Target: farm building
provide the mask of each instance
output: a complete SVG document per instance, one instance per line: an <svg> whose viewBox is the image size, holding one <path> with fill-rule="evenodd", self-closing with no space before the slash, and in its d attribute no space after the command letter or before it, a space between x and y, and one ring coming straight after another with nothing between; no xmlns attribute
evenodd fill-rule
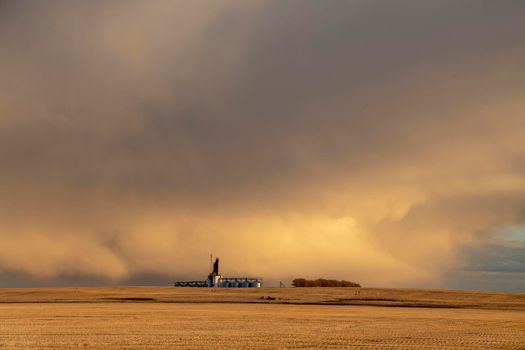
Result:
<svg viewBox="0 0 525 350"><path fill-rule="evenodd" d="M219 288L260 288L262 285L262 278L256 277L225 277L219 274L219 260L217 257L214 262L210 273L205 281L183 281L175 282L174 285L176 287L196 287Z"/></svg>

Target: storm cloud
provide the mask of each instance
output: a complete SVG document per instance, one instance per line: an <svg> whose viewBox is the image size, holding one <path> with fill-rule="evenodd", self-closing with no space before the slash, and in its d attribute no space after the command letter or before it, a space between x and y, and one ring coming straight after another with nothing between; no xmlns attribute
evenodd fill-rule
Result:
<svg viewBox="0 0 525 350"><path fill-rule="evenodd" d="M374 286L470 287L449 277L473 269L482 271L492 264L479 262L470 252L489 247L495 252L509 251L505 228L525 225L525 4L521 1L395 1L128 1L0 1L0 271L8 282L2 284L79 282L101 281L119 283L205 276L209 252L222 257L225 272L261 275L272 282L301 276L343 278ZM515 265L507 272L500 263L501 273L524 274ZM525 251L518 241L511 252L518 257Z"/></svg>

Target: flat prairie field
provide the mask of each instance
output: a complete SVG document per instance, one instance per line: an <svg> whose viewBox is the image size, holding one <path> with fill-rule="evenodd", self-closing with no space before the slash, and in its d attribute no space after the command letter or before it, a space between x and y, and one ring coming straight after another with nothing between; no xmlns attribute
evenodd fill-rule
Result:
<svg viewBox="0 0 525 350"><path fill-rule="evenodd" d="M0 289L0 349L286 349L508 349L525 350L525 293L499 293L413 290L403 289L304 288L225 289L219 290L165 287L106 287L100 288L12 289ZM267 300L269 296L277 300Z"/></svg>

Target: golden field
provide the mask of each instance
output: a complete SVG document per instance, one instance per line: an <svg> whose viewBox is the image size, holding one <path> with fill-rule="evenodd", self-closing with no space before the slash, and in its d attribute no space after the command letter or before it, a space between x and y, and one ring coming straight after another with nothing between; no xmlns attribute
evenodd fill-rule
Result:
<svg viewBox="0 0 525 350"><path fill-rule="evenodd" d="M300 288L224 289L220 290L162 287L106 287L100 288L12 289L0 289L0 349L198 349L341 349L525 349L525 293L503 293L436 291L397 289L368 289L338 288ZM261 300L269 295L279 300Z"/></svg>

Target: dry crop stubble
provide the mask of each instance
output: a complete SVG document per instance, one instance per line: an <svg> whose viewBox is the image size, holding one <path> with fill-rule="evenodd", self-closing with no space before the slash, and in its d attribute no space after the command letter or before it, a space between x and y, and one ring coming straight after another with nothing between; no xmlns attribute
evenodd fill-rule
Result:
<svg viewBox="0 0 525 350"><path fill-rule="evenodd" d="M140 287L134 288L109 288L38 290L34 293L0 290L4 303L0 303L0 348L11 349L37 348L42 349L203 349L338 349L342 348L371 349L525 349L525 313L520 306L520 294L479 294L479 298L484 302L494 297L501 308L387 307L381 306L281 304L275 302L251 303L264 293L286 297L295 302L301 301L346 299L353 291L331 290L284 290L268 289L245 291L217 291ZM407 292L402 290L374 290L373 299L396 299ZM419 302L436 292L411 291L411 302ZM438 292L442 301L461 299L455 293ZM6 293L17 294L25 302L6 302ZM49 301L66 298L73 299L66 302L42 302L42 296ZM239 302L247 299L249 303L223 303L223 298L230 301L236 298ZM213 301L187 302L213 295ZM477 293L466 294L470 299ZM513 309L506 302L512 301ZM155 302L147 299L164 300Z"/></svg>

